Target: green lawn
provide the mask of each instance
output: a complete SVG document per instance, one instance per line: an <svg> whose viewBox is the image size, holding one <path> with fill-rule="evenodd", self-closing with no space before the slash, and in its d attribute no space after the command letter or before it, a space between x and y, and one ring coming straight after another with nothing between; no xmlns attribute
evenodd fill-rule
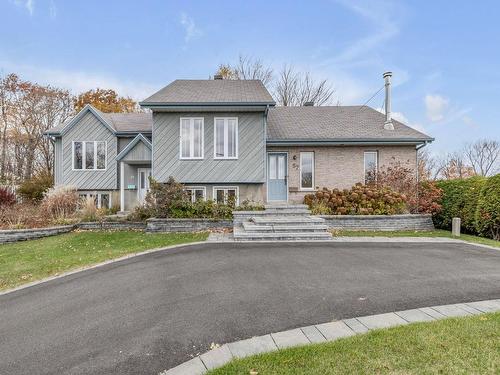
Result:
<svg viewBox="0 0 500 375"><path fill-rule="evenodd" d="M452 236L451 232L437 229L432 231L333 231L333 236L346 236L359 237L361 236L374 237L440 237L453 238L462 240L496 247L500 247L500 241L471 235L467 234L463 234L459 237Z"/></svg>
<svg viewBox="0 0 500 375"><path fill-rule="evenodd" d="M73 269L94 264L128 254L139 252L150 249L172 245L206 240L208 233L173 233L147 234L137 231L81 231L35 240L0 245L0 290L9 289L25 283L56 275Z"/></svg>
<svg viewBox="0 0 500 375"><path fill-rule="evenodd" d="M209 375L248 375L252 372L259 375L322 375L345 374L396 374L400 375L419 374L500 374L500 313L495 313L464 318L450 319L428 323L421 323L376 331L339 340L334 342L293 348L234 361L223 367L209 372Z"/></svg>

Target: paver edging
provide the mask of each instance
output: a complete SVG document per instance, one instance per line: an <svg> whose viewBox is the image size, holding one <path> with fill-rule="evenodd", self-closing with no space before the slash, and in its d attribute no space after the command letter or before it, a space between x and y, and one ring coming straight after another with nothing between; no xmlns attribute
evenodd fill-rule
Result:
<svg viewBox="0 0 500 375"><path fill-rule="evenodd" d="M470 316L480 314L500 311L500 299L436 306L358 317L298 328L281 332L273 333L225 344L195 357L171 369L162 371L158 375L203 375L208 371L222 366L234 359L238 359L257 354L286 349L286 348L323 342L330 342L342 338L365 333L373 330L387 328L414 323L434 321L448 318Z"/></svg>

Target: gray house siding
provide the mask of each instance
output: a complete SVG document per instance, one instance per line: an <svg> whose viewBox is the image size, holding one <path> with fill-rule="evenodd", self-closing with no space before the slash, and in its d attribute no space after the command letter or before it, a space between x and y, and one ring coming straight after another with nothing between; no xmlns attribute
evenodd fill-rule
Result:
<svg viewBox="0 0 500 375"><path fill-rule="evenodd" d="M139 142L132 148L122 160L126 162L143 161L151 161L151 155L152 157L151 151L143 142Z"/></svg>
<svg viewBox="0 0 500 375"><path fill-rule="evenodd" d="M156 112L153 116L153 158L152 165L153 177L160 182L166 182L171 175L178 181L184 183L265 183L265 137L264 112L246 113L241 112L221 113L168 113ZM214 117L238 117L239 148L237 160L214 160ZM204 160L179 160L180 146L180 117L204 117Z"/></svg>
<svg viewBox="0 0 500 375"><path fill-rule="evenodd" d="M81 190L90 189L94 190L117 189L117 164L115 159L117 154L117 139L112 132L108 129L91 113L87 113L80 122L67 131L62 138L62 176L61 183L65 185L71 185ZM106 170L98 171L72 170L72 141L107 141L107 149Z"/></svg>
<svg viewBox="0 0 500 375"><path fill-rule="evenodd" d="M54 144L54 182L55 186L63 184L63 166L62 143L62 139L60 138L56 138Z"/></svg>

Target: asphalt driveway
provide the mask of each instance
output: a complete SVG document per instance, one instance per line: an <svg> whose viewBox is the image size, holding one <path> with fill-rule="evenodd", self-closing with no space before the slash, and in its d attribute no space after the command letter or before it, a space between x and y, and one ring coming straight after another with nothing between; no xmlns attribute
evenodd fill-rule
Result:
<svg viewBox="0 0 500 375"><path fill-rule="evenodd" d="M435 243L270 244L217 244L213 243L180 248L141 256L72 275L12 293L0 297L0 374L154 374L178 364L208 349L211 343L225 343L253 336L336 319L442 304L500 298L500 252L470 245Z"/></svg>

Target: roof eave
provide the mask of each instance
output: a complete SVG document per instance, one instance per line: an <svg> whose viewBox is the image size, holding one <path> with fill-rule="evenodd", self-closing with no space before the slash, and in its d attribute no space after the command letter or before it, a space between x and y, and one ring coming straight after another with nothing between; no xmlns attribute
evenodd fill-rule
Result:
<svg viewBox="0 0 500 375"><path fill-rule="evenodd" d="M294 146L301 145L320 146L335 145L339 146L346 145L416 145L434 142L434 138L416 139L401 138L387 139L349 138L351 139L266 139L266 146Z"/></svg>
<svg viewBox="0 0 500 375"><path fill-rule="evenodd" d="M208 107L213 106L238 106L242 107L249 106L264 106L262 107L270 106L274 106L277 104L273 101L269 102L150 102L144 101L139 103L140 106L148 108L159 108L182 107L191 107L204 106Z"/></svg>

